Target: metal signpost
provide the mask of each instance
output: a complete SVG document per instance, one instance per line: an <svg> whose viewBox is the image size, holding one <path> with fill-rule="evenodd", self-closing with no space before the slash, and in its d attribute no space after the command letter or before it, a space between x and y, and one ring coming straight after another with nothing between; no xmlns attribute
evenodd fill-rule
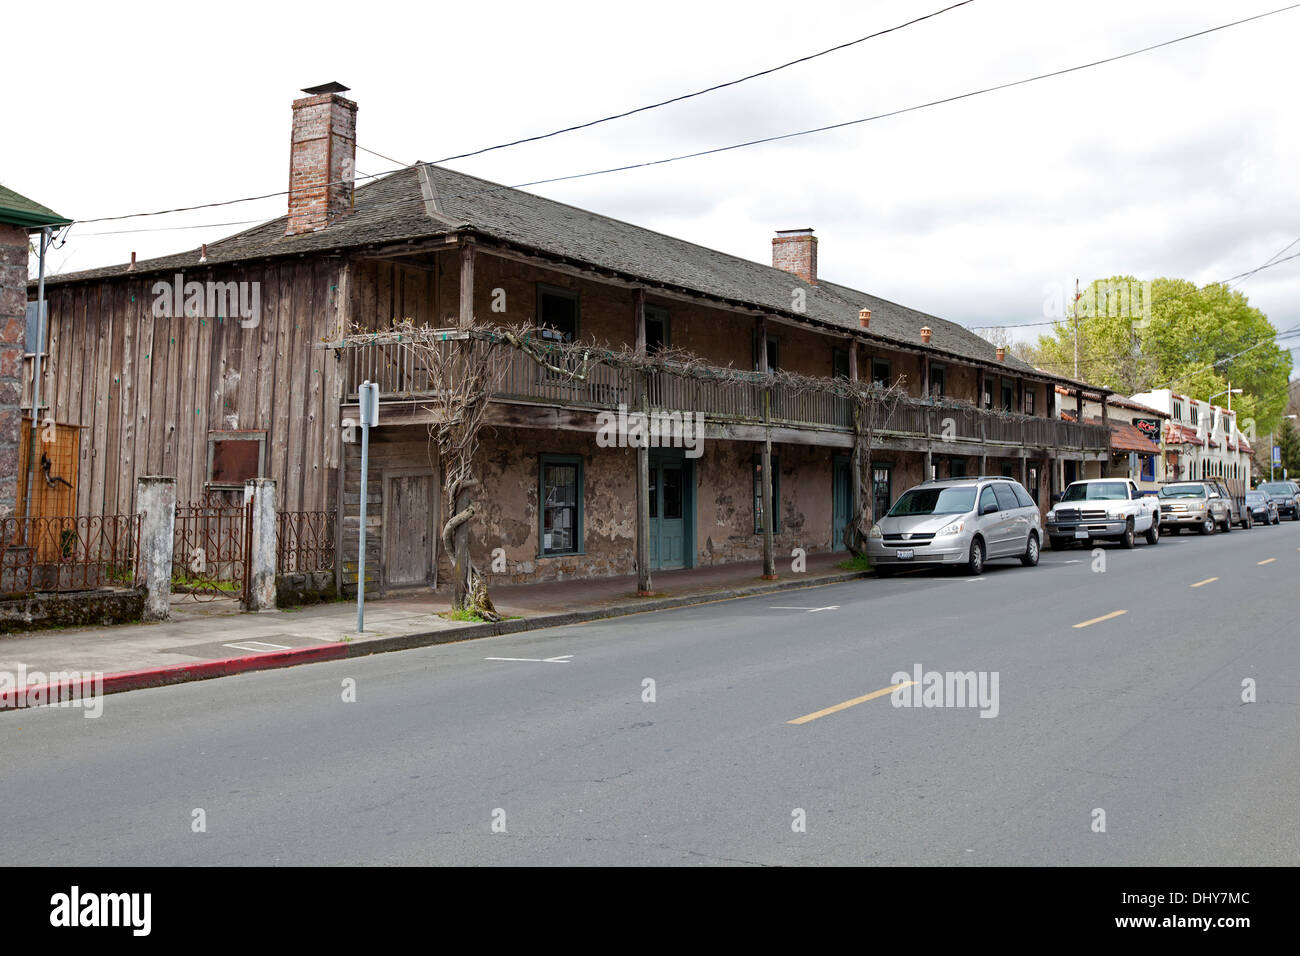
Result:
<svg viewBox="0 0 1300 956"><path fill-rule="evenodd" d="M357 576L357 632L362 633L364 629L364 605L368 480L368 448L370 427L378 425L379 391L378 384L364 381L358 390L359 410L362 431L361 450L360 513Z"/></svg>

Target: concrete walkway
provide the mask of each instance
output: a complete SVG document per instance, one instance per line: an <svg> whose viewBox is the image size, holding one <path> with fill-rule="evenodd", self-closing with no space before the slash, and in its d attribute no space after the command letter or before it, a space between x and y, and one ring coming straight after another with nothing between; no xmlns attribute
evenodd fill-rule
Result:
<svg viewBox="0 0 1300 956"><path fill-rule="evenodd" d="M653 598L636 597L636 576L493 587L492 596L499 611L510 619L499 625L454 622L438 616L449 609L447 594L424 589L391 594L383 600L367 600L364 633L357 634L355 601L343 601L280 611L243 613L233 598L196 600L188 595L173 595L170 621L112 627L52 630L0 636L0 671L17 672L18 668L46 673L65 671L116 673L152 670L262 655L291 660L299 649L305 662L313 657L306 649L346 643L348 656L481 637L742 596L769 591L832 583L863 576L838 567L849 555L809 555L805 573L790 573L788 561L778 566L780 581L762 581L760 561L655 573Z"/></svg>

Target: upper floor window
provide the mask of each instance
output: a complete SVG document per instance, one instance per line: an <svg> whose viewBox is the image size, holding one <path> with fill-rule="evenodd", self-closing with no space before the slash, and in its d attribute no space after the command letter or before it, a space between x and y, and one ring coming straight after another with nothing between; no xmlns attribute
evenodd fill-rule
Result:
<svg viewBox="0 0 1300 956"><path fill-rule="evenodd" d="M1003 379L1001 384L1002 400L1001 404L1003 410L1009 412L1013 410L1014 406L1014 394L1015 390L1014 383L1010 380Z"/></svg>
<svg viewBox="0 0 1300 956"><path fill-rule="evenodd" d="M946 367L941 365L932 365L930 368L930 395L941 398L946 394Z"/></svg>
<svg viewBox="0 0 1300 956"><path fill-rule="evenodd" d="M849 351L837 348L832 351L832 376L836 378L847 379L850 377Z"/></svg>
<svg viewBox="0 0 1300 956"><path fill-rule="evenodd" d="M878 358L872 358L872 379L873 383L883 385L890 385L892 382L892 373L891 364L888 359Z"/></svg>
<svg viewBox="0 0 1300 956"><path fill-rule="evenodd" d="M1035 414L1035 391L1032 387L1024 391L1024 412L1029 415Z"/></svg>
<svg viewBox="0 0 1300 956"><path fill-rule="evenodd" d="M543 337L572 342L578 336L579 305L579 297L577 292L557 287L539 284L537 288L537 324L542 330Z"/></svg>
<svg viewBox="0 0 1300 956"><path fill-rule="evenodd" d="M1184 413L1183 404L1181 401L1175 400L1172 406L1174 420L1180 422L1184 420Z"/></svg>
<svg viewBox="0 0 1300 956"><path fill-rule="evenodd" d="M661 307L646 305L645 313L646 351L650 353L670 347L669 330L669 314L667 309Z"/></svg>
<svg viewBox="0 0 1300 956"><path fill-rule="evenodd" d="M1193 404L1190 409L1190 423L1193 425L1198 425L1199 415L1199 411L1197 406Z"/></svg>

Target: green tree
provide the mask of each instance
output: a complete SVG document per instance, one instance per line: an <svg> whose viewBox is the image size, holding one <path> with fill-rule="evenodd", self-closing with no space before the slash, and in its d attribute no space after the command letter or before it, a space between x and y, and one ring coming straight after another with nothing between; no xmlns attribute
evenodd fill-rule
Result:
<svg viewBox="0 0 1300 956"><path fill-rule="evenodd" d="M1280 447L1281 453L1281 467L1285 469L1286 475L1292 479L1300 479L1300 434L1291 420L1285 418L1281 428L1275 436L1276 442Z"/></svg>
<svg viewBox="0 0 1300 956"><path fill-rule="evenodd" d="M1245 295L1220 283L1199 288L1188 280L1160 278L1144 284L1127 275L1092 281L1064 318L1028 350L1031 362L1057 374L1073 375L1075 322L1079 332L1079 378L1127 394L1167 387L1195 398L1226 404L1228 386L1244 390L1231 401L1243 428L1253 421L1257 437L1278 426L1289 397L1288 382L1292 365L1290 353L1274 342L1275 330L1264 313L1250 305Z"/></svg>

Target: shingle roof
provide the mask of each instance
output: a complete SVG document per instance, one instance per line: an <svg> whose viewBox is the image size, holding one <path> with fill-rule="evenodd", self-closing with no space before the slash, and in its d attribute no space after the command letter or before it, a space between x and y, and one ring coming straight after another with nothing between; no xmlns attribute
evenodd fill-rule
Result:
<svg viewBox="0 0 1300 956"><path fill-rule="evenodd" d="M63 226L72 221L62 217L49 208L26 197L0 184L0 223L18 226L27 229L31 229L46 226Z"/></svg>
<svg viewBox="0 0 1300 956"><path fill-rule="evenodd" d="M1035 368L1009 355L999 363L994 345L961 325L827 280L811 285L784 271L529 193L441 167L424 166L437 197L436 216L429 215L422 193L418 167L402 170L357 189L355 211L321 231L286 238L285 216L208 245L206 265L444 236L463 231L614 272L639 281L680 289L778 314L797 317L921 351L941 352L1054 381L1071 380ZM138 262L134 274L198 266L198 249L176 255ZM123 265L57 276L46 282L59 283L121 276ZM792 289L803 288L807 308L801 313L792 312ZM871 309L870 331L864 333L859 327L858 310ZM920 328L927 325L933 330L929 348L920 343Z"/></svg>

